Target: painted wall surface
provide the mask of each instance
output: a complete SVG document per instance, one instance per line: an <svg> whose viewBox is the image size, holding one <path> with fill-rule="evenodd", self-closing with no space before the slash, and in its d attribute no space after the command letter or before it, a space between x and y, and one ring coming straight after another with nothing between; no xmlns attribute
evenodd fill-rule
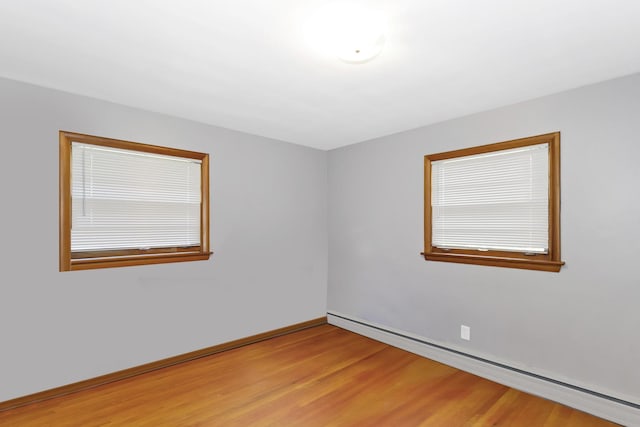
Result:
<svg viewBox="0 0 640 427"><path fill-rule="evenodd" d="M0 128L2 132L2 164L0 168L1 209L0 284L0 401L7 400L326 315L327 252L326 207L326 152L205 125L11 81L0 78ZM215 253L209 261L69 272L58 272L58 130L70 131L205 152L211 154L211 247Z"/></svg>
<svg viewBox="0 0 640 427"><path fill-rule="evenodd" d="M631 76L350 146L329 152L329 267L328 310L418 335L429 341L640 404L640 275L638 271L640 232L640 75ZM427 261L418 255L423 249L423 155L541 134L561 131L561 233L562 257L566 262L560 273L553 273ZM471 326L471 341L460 340L460 324Z"/></svg>

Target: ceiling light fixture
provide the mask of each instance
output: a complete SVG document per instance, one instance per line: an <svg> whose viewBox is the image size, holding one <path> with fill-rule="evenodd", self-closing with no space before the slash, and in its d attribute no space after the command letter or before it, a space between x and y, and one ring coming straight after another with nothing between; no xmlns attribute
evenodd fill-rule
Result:
<svg viewBox="0 0 640 427"><path fill-rule="evenodd" d="M363 7L349 6L339 3L334 3L319 11L310 21L306 29L307 37L312 44L335 57L335 56L348 63L364 63L376 57L382 50L386 40L387 24L383 14L379 12Z"/></svg>

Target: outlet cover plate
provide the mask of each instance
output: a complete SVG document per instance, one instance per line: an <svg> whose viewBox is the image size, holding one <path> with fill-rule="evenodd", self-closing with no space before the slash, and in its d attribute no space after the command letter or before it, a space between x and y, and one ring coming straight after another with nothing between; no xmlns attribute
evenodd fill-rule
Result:
<svg viewBox="0 0 640 427"><path fill-rule="evenodd" d="M470 340L470 327L465 325L461 325L460 331L460 335L461 339L466 340Z"/></svg>

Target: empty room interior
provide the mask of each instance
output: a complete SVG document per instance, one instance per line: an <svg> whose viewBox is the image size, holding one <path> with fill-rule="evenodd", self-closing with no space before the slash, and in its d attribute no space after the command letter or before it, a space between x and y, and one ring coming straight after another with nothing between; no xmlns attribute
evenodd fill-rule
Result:
<svg viewBox="0 0 640 427"><path fill-rule="evenodd" d="M640 2L629 0L485 2L428 0L315 1L85 1L7 0L0 5L0 127L3 137L1 234L4 239L0 293L0 426L149 426L640 426L640 282L636 255L640 254L640 24Z"/></svg>

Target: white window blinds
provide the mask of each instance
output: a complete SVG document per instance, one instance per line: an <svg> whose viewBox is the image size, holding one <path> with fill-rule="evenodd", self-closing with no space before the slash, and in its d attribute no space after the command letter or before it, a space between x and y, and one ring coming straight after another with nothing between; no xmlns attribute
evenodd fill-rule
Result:
<svg viewBox="0 0 640 427"><path fill-rule="evenodd" d="M528 253L548 253L549 237L548 221L549 215L548 203L549 195L549 143L523 147L431 162L432 246L443 248L514 251Z"/></svg>
<svg viewBox="0 0 640 427"><path fill-rule="evenodd" d="M71 237L71 252L86 251L140 249L200 246L201 161L197 160L72 142L71 167L72 218Z"/></svg>

